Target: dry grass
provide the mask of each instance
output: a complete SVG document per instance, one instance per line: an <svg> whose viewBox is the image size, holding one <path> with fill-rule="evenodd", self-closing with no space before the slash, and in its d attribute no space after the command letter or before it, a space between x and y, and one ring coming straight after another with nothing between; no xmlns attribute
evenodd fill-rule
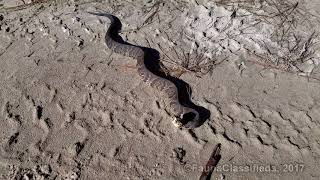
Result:
<svg viewBox="0 0 320 180"><path fill-rule="evenodd" d="M308 20L313 16L299 6L299 2L292 2L288 0L221 0L216 2L217 5L222 6L232 12L233 12L234 18L238 18L237 10L242 9L249 13L245 16L255 17L253 23L241 29L240 33L245 33L246 28L255 27L262 23L272 25L274 29L271 40L277 44L277 47L272 47L263 40L254 40L264 51L266 53L260 54L249 48L245 49L255 57L260 65L265 65L266 68L273 68L289 72L303 72L299 68L299 66L307 61L316 59L318 51L317 47L318 33L314 31L302 34L299 30L302 26L311 28L313 23ZM179 48L180 44L179 45L169 49L158 44L160 50L163 55L162 60L172 65L170 70L179 70L181 73L186 72L192 72L201 75L211 73L215 66L219 64L229 56L227 54L221 59L221 54L217 55L213 52L210 53L214 56L212 57L204 56L211 50L200 48L196 45L188 50ZM177 34L182 34L182 38L189 38L184 36L183 30ZM170 39L167 34L169 42L176 42ZM154 13L152 17L154 17L158 14ZM175 1L176 4L181 1ZM213 42L218 44L221 42Z"/></svg>
<svg viewBox="0 0 320 180"><path fill-rule="evenodd" d="M244 9L256 18L256 22L253 26L263 22L264 23L273 25L275 27L272 40L279 45L279 49L273 49L264 42L257 42L267 53L263 54L259 54L247 48L249 52L256 56L269 67L276 67L283 70L292 72L293 71L300 71L298 66L307 61L315 59L318 52L317 43L318 37L318 33L314 31L309 32L308 34L299 32L299 28L303 26L312 29L313 24L309 19L314 17L300 6L299 2L294 2L287 0L264 0L256 1L254 0L240 1L221 0L216 3L222 6L233 9ZM276 53L280 50L283 53Z"/></svg>
<svg viewBox="0 0 320 180"><path fill-rule="evenodd" d="M162 61L169 64L168 68L175 73L176 76L179 76L184 73L187 72L195 73L199 77L212 72L215 67L216 66L222 62L228 58L226 57L217 57L219 56L211 57L207 57L206 54L209 50L205 51L202 49L195 49L195 51L189 50L191 51L187 52L181 48L176 47L174 48L170 51L166 51L162 46L158 44L158 46L161 51L162 56L161 61Z"/></svg>
<svg viewBox="0 0 320 180"><path fill-rule="evenodd" d="M272 41L277 43L278 47L272 47L267 43L263 41L255 41L267 53L259 54L248 47L247 51L256 57L260 64L264 64L269 68L275 68L287 71L300 71L299 66L307 61L315 59L318 52L317 45L318 34L315 30L307 34L303 35L299 31L299 26L312 27L312 22L308 19L313 16L305 11L298 2L293 2L289 0L215 0L216 4L225 8L234 13L234 18L238 17L237 10L244 10L254 17L254 22L241 29L241 33L245 33L246 28L255 27L262 23L269 24L275 27L272 38ZM211 73L214 67L226 59L228 55L222 57L214 54L216 52L210 52L213 57L205 56L211 50L198 48L197 44L189 49L182 49L180 44L171 49L165 48L160 44L156 43L163 56L161 60L170 64L171 70L175 70L179 69L181 73L186 72L191 72L200 75ZM184 1L172 1L156 0L146 5L137 4L139 2L115 1L110 4L115 11L121 6L128 3L135 7L140 8L144 18L141 21L137 28L125 30L123 32L137 31L152 26L157 27L164 23L162 18L159 12L166 12L173 16L184 11L190 4ZM58 5L71 3L71 1L55 0L33 0L32 3L22 5L15 7L3 7L3 0L0 0L0 12L9 12L24 9L33 6L41 6L45 7L49 4ZM100 0L76 0L72 2L78 5L95 2L103 2ZM183 30L173 35L180 34L180 39L185 38ZM171 40L167 35L162 35L168 37L169 41L176 42L175 40ZM165 22L170 25L171 22ZM278 53L280 50L282 53Z"/></svg>

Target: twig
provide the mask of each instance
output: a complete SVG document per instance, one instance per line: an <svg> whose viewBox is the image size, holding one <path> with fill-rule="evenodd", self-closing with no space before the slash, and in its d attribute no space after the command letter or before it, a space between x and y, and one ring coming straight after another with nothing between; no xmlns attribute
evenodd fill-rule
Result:
<svg viewBox="0 0 320 180"><path fill-rule="evenodd" d="M221 150L221 143L217 144L213 150L213 151L203 171L199 179L200 180L210 180L212 173L214 169L218 163L221 158L220 152Z"/></svg>

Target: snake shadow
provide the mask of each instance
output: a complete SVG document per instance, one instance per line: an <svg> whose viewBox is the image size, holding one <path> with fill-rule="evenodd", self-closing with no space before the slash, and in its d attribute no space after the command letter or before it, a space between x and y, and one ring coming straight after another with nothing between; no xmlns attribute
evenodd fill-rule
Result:
<svg viewBox="0 0 320 180"><path fill-rule="evenodd" d="M151 48L145 47L140 46L131 44L123 40L121 36L117 33L121 31L122 26L121 21L115 16L111 15L114 19L114 31L110 34L114 40L122 44L125 44L141 48L144 51L145 55L144 60L145 58L145 64L148 69L153 73L156 75L169 80L175 84L178 89L178 92L179 102L183 105L187 107L193 108L195 110L199 113L199 122L197 125L197 127L201 126L210 116L211 114L209 110L201 106L199 106L193 103L190 99L192 92L190 85L184 81L175 77L166 75L164 72L160 71L161 67L160 57L160 53L156 50Z"/></svg>

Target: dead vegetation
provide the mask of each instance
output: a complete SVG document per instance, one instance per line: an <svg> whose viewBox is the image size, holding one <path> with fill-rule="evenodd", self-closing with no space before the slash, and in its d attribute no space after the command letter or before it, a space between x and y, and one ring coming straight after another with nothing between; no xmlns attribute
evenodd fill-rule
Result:
<svg viewBox="0 0 320 180"><path fill-rule="evenodd" d="M252 39L255 43L259 45L263 52L258 52L249 47L243 47L256 61L254 62L267 68L276 69L288 72L299 73L310 77L315 72L307 72L299 67L306 63L312 63L317 64L319 61L318 52L318 32L313 29L314 22L310 21L314 16L303 9L298 2L294 2L287 0L249 0L245 1L239 0L234 1L226 0L216 1L216 4L223 7L233 13L230 21L220 32L226 31L232 24L232 19L241 18L251 16L250 24L246 24L240 29L240 33L245 34L248 28L254 28L264 23L273 27L272 35L267 43L264 39ZM202 75L212 72L215 66L227 58L227 57L234 52L226 51L227 54L223 54L212 49L200 48L195 41L196 45L186 49L179 48L180 44L170 48L163 47L166 45L157 44L163 56L162 61L169 63L172 71L180 71L180 74L184 72L191 72ZM220 45L225 39L212 40L213 43ZM229 38L236 40L236 37L232 37L232 32L226 32ZM243 10L247 13L245 15L238 13L239 10ZM157 10L153 12L152 17L156 17ZM170 42L177 42L166 36ZM183 29L178 34L184 35ZM206 56L210 52L212 56ZM181 39L189 37L181 37Z"/></svg>
<svg viewBox="0 0 320 180"><path fill-rule="evenodd" d="M158 43L158 48L160 49L162 56L161 61L169 65L166 67L169 68L172 73L174 74L170 74L178 77L187 72L195 73L196 75L200 77L204 75L209 73L211 74L213 70L216 66L228 58L226 57L216 57L214 58L206 56L206 54L209 50L206 51L206 52L202 49L195 49L195 51L192 51L192 49L188 52L187 52L183 49L178 47L172 48L172 50L171 51L165 50L166 49L159 44Z"/></svg>
<svg viewBox="0 0 320 180"><path fill-rule="evenodd" d="M243 48L255 58L257 64L263 65L267 68L274 68L289 72L304 72L299 66L307 62L319 61L318 52L318 32L312 29L314 24L310 20L314 16L302 8L298 2L293 2L289 0L215 0L216 5L223 7L231 12L232 19L247 17L249 16L253 17L249 24L245 24L239 32L245 34L247 29L257 27L263 23L274 26L271 39L274 43L272 44L263 40L251 39L262 48L264 53L258 52L248 46ZM164 29L159 36L166 37L169 42L173 42L176 46L169 46L163 43L156 42L150 45L151 48L156 48L161 51L162 61L168 64L169 71L178 71L178 75L186 72L190 72L202 75L212 72L215 66L227 59L232 52L228 51L224 54L217 52L212 48L204 48L199 46L199 42L194 41L188 48L179 48L186 45L179 42L183 39L187 39L183 28L180 27L180 32L168 35ZM152 1L135 2L129 1L115 1L109 4L116 12L120 11L122 6L126 3L131 6L140 9L143 17L136 28L132 29L126 29L121 33L128 33L145 29L151 26L162 28L171 28L177 20L176 14L180 14L190 7L191 2L181 1L173 1L156 0ZM0 0L0 12L7 12L20 10L32 6L44 5L53 3L54 5L68 3L72 1L50 0L32 0L30 4L25 4L15 7L3 7L3 0ZM97 0L75 0L74 3L78 5L95 2L101 3L107 6L107 3ZM232 20L219 32L221 33L232 25ZM212 42L220 45L224 39L214 40L212 38ZM234 38L231 33L227 32L229 38ZM245 14L237 13L243 10L246 12ZM164 13L171 17L163 17ZM314 72L307 72L308 76ZM167 27L163 26L165 20ZM170 36L176 36L179 34L179 38ZM305 31L300 29L304 27Z"/></svg>
<svg viewBox="0 0 320 180"><path fill-rule="evenodd" d="M248 0L244 1L240 0L221 0L214 2L219 6L223 7L233 13L230 21L218 32L227 34L228 38L232 39L238 42L235 36L231 32L227 32L232 24L232 20L238 18L242 18L246 16L252 18L249 24L245 24L240 30L240 34L248 33L246 30L250 28L255 28L263 23L274 27L269 42L259 39L252 39L255 43L259 45L263 52L257 52L252 48L244 46L243 48L256 59L257 64L262 65L266 68L270 68L277 69L288 72L302 72L309 76L314 72L306 72L299 67L308 61L313 62L319 61L318 52L318 32L312 29L314 24L310 20L313 16L302 8L298 2L292 2L288 0ZM199 42L193 41L192 45L189 45L189 49L181 48L183 45L164 31L162 31L163 37L177 45L168 48L166 44L156 43L162 55L162 61L168 64L170 71L178 71L178 75L187 72L192 72L198 75L203 75L209 73L220 63L225 60L234 53L229 50L222 54L219 52L215 52L214 48L204 48L199 46ZM160 25L159 8L160 4L170 10L168 14L172 14L173 9L183 12L183 7L188 7L182 1L168 2L158 1L154 1L154 6L149 7L149 11L145 11L145 19L139 28L145 27L158 20L156 26ZM223 48L222 42L227 39L211 39L212 42ZM185 31L182 29L174 35L179 34L180 40L190 38L185 36ZM244 14L238 13L239 10L247 12ZM206 55L211 53L211 57ZM304 29L311 30L306 32Z"/></svg>
<svg viewBox="0 0 320 180"><path fill-rule="evenodd" d="M300 6L299 2L294 2L287 0L262 0L258 1L254 0L241 1L239 0L233 1L219 0L221 1L216 1L216 3L227 8L232 9L235 11L241 9L246 10L250 15L254 15L255 19L253 25L256 26L261 23L269 24L275 27L273 32L272 41L278 45L273 47L264 41L256 42L267 52L263 54L259 54L249 49L246 50L259 59L260 64L265 64L266 67L272 67L289 72L300 72L304 71L298 68L300 65L308 61L319 60L316 55L319 53L317 44L318 38L318 33L313 29L314 23L309 20L315 18L314 15L310 14Z"/></svg>
<svg viewBox="0 0 320 180"><path fill-rule="evenodd" d="M160 60L164 70L174 76L178 77L184 73L188 72L195 73L198 77L212 72L215 66L228 58L226 57L208 56L208 54L215 54L210 48L200 48L196 42L190 44L186 44L181 41L185 38L185 29L180 27L181 24L177 21L181 21L180 17L174 14L180 14L190 7L190 3L183 1L169 1L157 0L155 1L150 1L150 4L143 6L142 11L144 17L142 23L135 29L123 30L122 33L124 33L141 30L142 31L152 25L152 26L160 29L158 37L165 39L164 41L159 41L152 39L148 39L147 42L150 48L157 48L160 52ZM179 27L175 27L176 23ZM171 34L169 31L175 32Z"/></svg>

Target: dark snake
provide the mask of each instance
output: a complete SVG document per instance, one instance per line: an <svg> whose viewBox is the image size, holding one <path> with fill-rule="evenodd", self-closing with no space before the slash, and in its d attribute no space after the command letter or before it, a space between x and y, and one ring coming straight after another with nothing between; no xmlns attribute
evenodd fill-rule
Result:
<svg viewBox="0 0 320 180"><path fill-rule="evenodd" d="M148 70L145 64L145 54L142 48L132 45L120 43L114 40L112 36L117 35L119 29L115 23L115 17L113 15L105 13L101 13L87 12L97 16L103 16L108 18L112 22L106 33L105 38L105 42L108 48L114 52L121 55L131 57L137 61L136 65L137 71L140 76L144 82L152 87L152 88L157 89L166 100L168 107L167 109L172 116L174 116L173 124L180 128L184 128L191 129L197 127L199 119L199 113L195 110L191 108L184 106L179 102L178 95L178 90L174 83L164 78L158 76Z"/></svg>

